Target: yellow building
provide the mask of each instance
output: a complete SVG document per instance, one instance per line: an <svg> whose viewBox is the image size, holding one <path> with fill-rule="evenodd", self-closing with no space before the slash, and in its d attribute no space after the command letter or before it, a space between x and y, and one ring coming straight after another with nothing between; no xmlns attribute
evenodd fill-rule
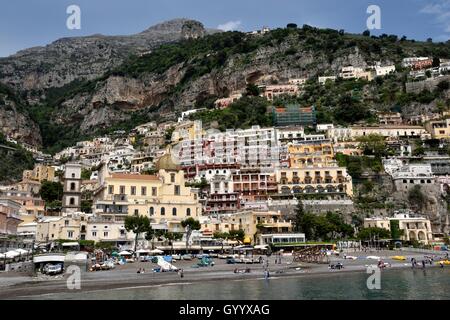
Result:
<svg viewBox="0 0 450 320"><path fill-rule="evenodd" d="M324 140L320 141L311 141L292 144L288 144L289 165L291 168L318 167L323 166L327 166L335 162L334 159L334 155L333 144L328 140Z"/></svg>
<svg viewBox="0 0 450 320"><path fill-rule="evenodd" d="M275 172L278 185L278 190L280 194L290 195L303 194L319 194L326 195L345 194L350 197L353 196L352 178L347 172L346 167L330 166L326 166L322 167L313 167L277 169Z"/></svg>
<svg viewBox="0 0 450 320"><path fill-rule="evenodd" d="M259 237L259 235L266 234L272 234L292 232L293 227L291 221L286 221L281 218L281 213L273 211L262 212L258 211L243 211L235 214L230 217L230 223L236 224L239 230L244 230L246 239L250 239L251 243L256 243L256 241Z"/></svg>
<svg viewBox="0 0 450 320"><path fill-rule="evenodd" d="M425 129L431 134L434 139L449 139L450 137L450 118L442 120L430 121L425 124Z"/></svg>
<svg viewBox="0 0 450 320"><path fill-rule="evenodd" d="M109 177L105 178L105 182L100 193L95 196L95 213L110 221L123 221L127 215L144 215L149 216L154 227L162 228L166 227L173 232L183 232L184 230L181 226L181 221L189 217L198 218L201 214L201 207L196 193L190 188L185 186L184 171L160 169L158 175L114 174Z"/></svg>
<svg viewBox="0 0 450 320"><path fill-rule="evenodd" d="M57 217L45 217L38 221L36 232L36 242L49 242L62 239L67 240L75 240L73 241L85 240L86 228L88 220L90 215L82 213L68 213L63 216Z"/></svg>
<svg viewBox="0 0 450 320"><path fill-rule="evenodd" d="M201 139L204 133L204 131L202 128L202 122L200 121L187 121L177 124L172 134L172 139L171 137L172 142L176 143L181 141L184 140L190 140Z"/></svg>
<svg viewBox="0 0 450 320"><path fill-rule="evenodd" d="M46 166L41 164L36 164L33 170L24 170L23 173L23 180L33 180L41 182L45 180L49 181L53 181L55 177L55 170L54 168L50 166Z"/></svg>

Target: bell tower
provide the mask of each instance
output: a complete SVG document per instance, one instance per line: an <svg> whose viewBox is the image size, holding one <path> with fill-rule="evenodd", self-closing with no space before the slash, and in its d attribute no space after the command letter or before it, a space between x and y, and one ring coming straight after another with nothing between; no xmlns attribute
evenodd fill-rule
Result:
<svg viewBox="0 0 450 320"><path fill-rule="evenodd" d="M80 164L66 164L64 174L64 180L62 206L62 211L66 213L73 212L77 212L81 211L81 170L82 168Z"/></svg>

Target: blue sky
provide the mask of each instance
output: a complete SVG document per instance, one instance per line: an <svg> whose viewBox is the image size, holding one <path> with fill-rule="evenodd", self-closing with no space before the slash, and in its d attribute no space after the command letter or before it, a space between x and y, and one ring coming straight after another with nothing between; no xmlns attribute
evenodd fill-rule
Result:
<svg viewBox="0 0 450 320"><path fill-rule="evenodd" d="M89 35L99 33L108 35L129 34L138 33L159 22L174 18L183 17L196 19L213 28L221 27L247 31L258 29L263 26L276 27L283 27L291 21L301 26L305 23L319 27L326 27L360 33L366 29L366 21L369 16L366 12L368 5L378 5L381 9L381 29L372 34L387 33L422 40L430 37L437 41L447 41L450 37L450 0L228 0L224 1L204 0L129 0L125 1L105 0L13 0L0 3L0 56L7 56L19 50L30 47L47 44L62 37ZM66 8L73 3L81 8L81 30L70 30L66 28L67 13Z"/></svg>

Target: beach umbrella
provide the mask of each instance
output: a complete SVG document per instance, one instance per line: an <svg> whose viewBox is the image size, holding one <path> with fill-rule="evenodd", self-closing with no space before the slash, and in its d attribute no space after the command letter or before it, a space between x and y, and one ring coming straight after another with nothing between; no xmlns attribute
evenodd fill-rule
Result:
<svg viewBox="0 0 450 320"><path fill-rule="evenodd" d="M164 253L164 251L157 249L153 249L155 250L151 250L150 253L155 254L160 254Z"/></svg>
<svg viewBox="0 0 450 320"><path fill-rule="evenodd" d="M127 251L122 251L118 254L121 256L126 256L131 255L133 254Z"/></svg>
<svg viewBox="0 0 450 320"><path fill-rule="evenodd" d="M10 251L6 252L6 258L12 259L16 257L20 256L20 253L16 251Z"/></svg>
<svg viewBox="0 0 450 320"><path fill-rule="evenodd" d="M141 249L139 250L137 250L136 253L149 253L150 251L149 250Z"/></svg>
<svg viewBox="0 0 450 320"><path fill-rule="evenodd" d="M113 251L111 255L116 257L119 256L119 253L115 251L114 252Z"/></svg>
<svg viewBox="0 0 450 320"><path fill-rule="evenodd" d="M0 259L4 259L5 258L5 254L1 254L0 252Z"/></svg>

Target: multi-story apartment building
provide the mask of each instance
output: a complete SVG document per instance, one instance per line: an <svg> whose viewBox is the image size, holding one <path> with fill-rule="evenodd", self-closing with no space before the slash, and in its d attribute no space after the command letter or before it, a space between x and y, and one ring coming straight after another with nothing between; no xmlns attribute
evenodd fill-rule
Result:
<svg viewBox="0 0 450 320"><path fill-rule="evenodd" d="M0 197L4 199L8 199L18 203L21 205L19 212L22 220L25 222L31 222L44 215L45 211L45 202L38 196L30 192L15 190L7 190L0 193Z"/></svg>
<svg viewBox="0 0 450 320"><path fill-rule="evenodd" d="M450 139L450 118L447 118L447 119L431 121L427 122L425 125L426 130L431 134L433 138L438 139Z"/></svg>
<svg viewBox="0 0 450 320"><path fill-rule="evenodd" d="M402 125L403 121L401 114L402 113L394 112L381 112L377 113L379 124L388 126L389 125Z"/></svg>
<svg viewBox="0 0 450 320"><path fill-rule="evenodd" d="M307 141L314 141L325 140L325 135L321 134L305 134L304 127L280 127L276 129L276 133L278 141L280 146L284 145L290 142Z"/></svg>
<svg viewBox="0 0 450 320"><path fill-rule="evenodd" d="M334 155L333 144L330 140L323 140L319 141L306 141L288 144L287 147L289 158L289 168L295 168L314 167L329 166L335 163L334 159Z"/></svg>
<svg viewBox="0 0 450 320"><path fill-rule="evenodd" d="M285 95L294 96L295 96L299 95L300 91L299 86L295 84L285 84L281 85L272 85L262 86L263 92L262 96L264 96L267 100L272 101L277 97Z"/></svg>
<svg viewBox="0 0 450 320"><path fill-rule="evenodd" d="M174 161L183 167L194 167L198 165L229 165L236 164L250 166L274 167L279 161L279 149L274 128L262 128L258 126L253 126L252 128L243 130L229 130L224 133L219 132L205 135L200 139L191 139L183 140L174 147L172 154Z"/></svg>
<svg viewBox="0 0 450 320"><path fill-rule="evenodd" d="M174 143L184 140L190 140L201 139L203 136L204 131L203 130L201 121L185 121L176 125L171 138Z"/></svg>
<svg viewBox="0 0 450 320"><path fill-rule="evenodd" d="M17 228L19 224L23 221L20 216L19 212L21 208L21 204L12 200L0 198L0 237L6 237L12 235L17 235Z"/></svg>
<svg viewBox="0 0 450 320"><path fill-rule="evenodd" d="M79 212L72 212L70 213L65 213L59 217L44 217L38 221L36 232L36 241L45 243L57 240L74 240L72 241L86 240L87 224L91 215Z"/></svg>
<svg viewBox="0 0 450 320"><path fill-rule="evenodd" d="M293 227L292 222L283 220L280 212L270 211L265 212L261 211L243 211L235 214L230 217L230 221L233 223L237 223L239 229L244 231L246 238L256 245L264 242L261 239L262 235L287 233L292 231Z"/></svg>
<svg viewBox="0 0 450 320"><path fill-rule="evenodd" d="M397 213L392 217L380 217L364 218L364 228L376 227L391 230L391 225L392 221L398 221L400 230L403 230L403 236L400 238L405 241L418 241L424 244L427 244L433 240L433 238L430 220L424 217L419 216L415 216L408 213Z"/></svg>
<svg viewBox="0 0 450 320"><path fill-rule="evenodd" d="M208 214L224 214L233 213L240 209L240 202L239 193L234 191L232 178L231 174L217 174L213 176L210 180L210 189L205 205L205 212Z"/></svg>
<svg viewBox="0 0 450 320"><path fill-rule="evenodd" d="M348 66L347 67L343 67L340 72L339 77L345 79L364 79L368 81L369 81L373 80L375 76L375 72L370 71L366 71L362 68L358 67Z"/></svg>
<svg viewBox="0 0 450 320"><path fill-rule="evenodd" d="M353 197L353 191L352 178L347 172L346 168L335 166L324 166L322 167L286 168L278 169L275 171L279 194L289 196L289 195L310 194L318 194L327 195L334 198Z"/></svg>
<svg viewBox="0 0 450 320"><path fill-rule="evenodd" d="M245 204L246 202L250 202L263 200L267 200L270 195L277 192L277 185L273 171L266 171L259 168L241 168L233 172L233 191L239 193L241 198L241 204Z"/></svg>
<svg viewBox="0 0 450 320"><path fill-rule="evenodd" d="M41 182L45 180L49 181L53 181L55 177L55 170L53 167L39 164L36 164L33 170L24 170L23 173L23 180L33 180Z"/></svg>
<svg viewBox="0 0 450 320"><path fill-rule="evenodd" d="M180 232L183 230L181 226L181 221L189 217L197 218L201 213L201 208L197 194L190 188L185 186L184 171L168 170L161 169L157 175L113 174L109 177L106 177L104 183L94 197L95 215L109 221L123 221L127 215L142 215L149 216L153 225L163 224L168 229L174 232Z"/></svg>
<svg viewBox="0 0 450 320"><path fill-rule="evenodd" d="M320 76L322 77L318 77L318 81L320 85L323 85L327 83L327 81L334 82L335 82L337 77L335 76Z"/></svg>
<svg viewBox="0 0 450 320"><path fill-rule="evenodd" d="M378 126L355 126L344 128L340 127L330 128L327 132L327 137L334 141L346 141L353 140L356 138L373 134L380 135L385 137L398 138L420 138L427 133L424 127L420 126L398 125L382 125Z"/></svg>

